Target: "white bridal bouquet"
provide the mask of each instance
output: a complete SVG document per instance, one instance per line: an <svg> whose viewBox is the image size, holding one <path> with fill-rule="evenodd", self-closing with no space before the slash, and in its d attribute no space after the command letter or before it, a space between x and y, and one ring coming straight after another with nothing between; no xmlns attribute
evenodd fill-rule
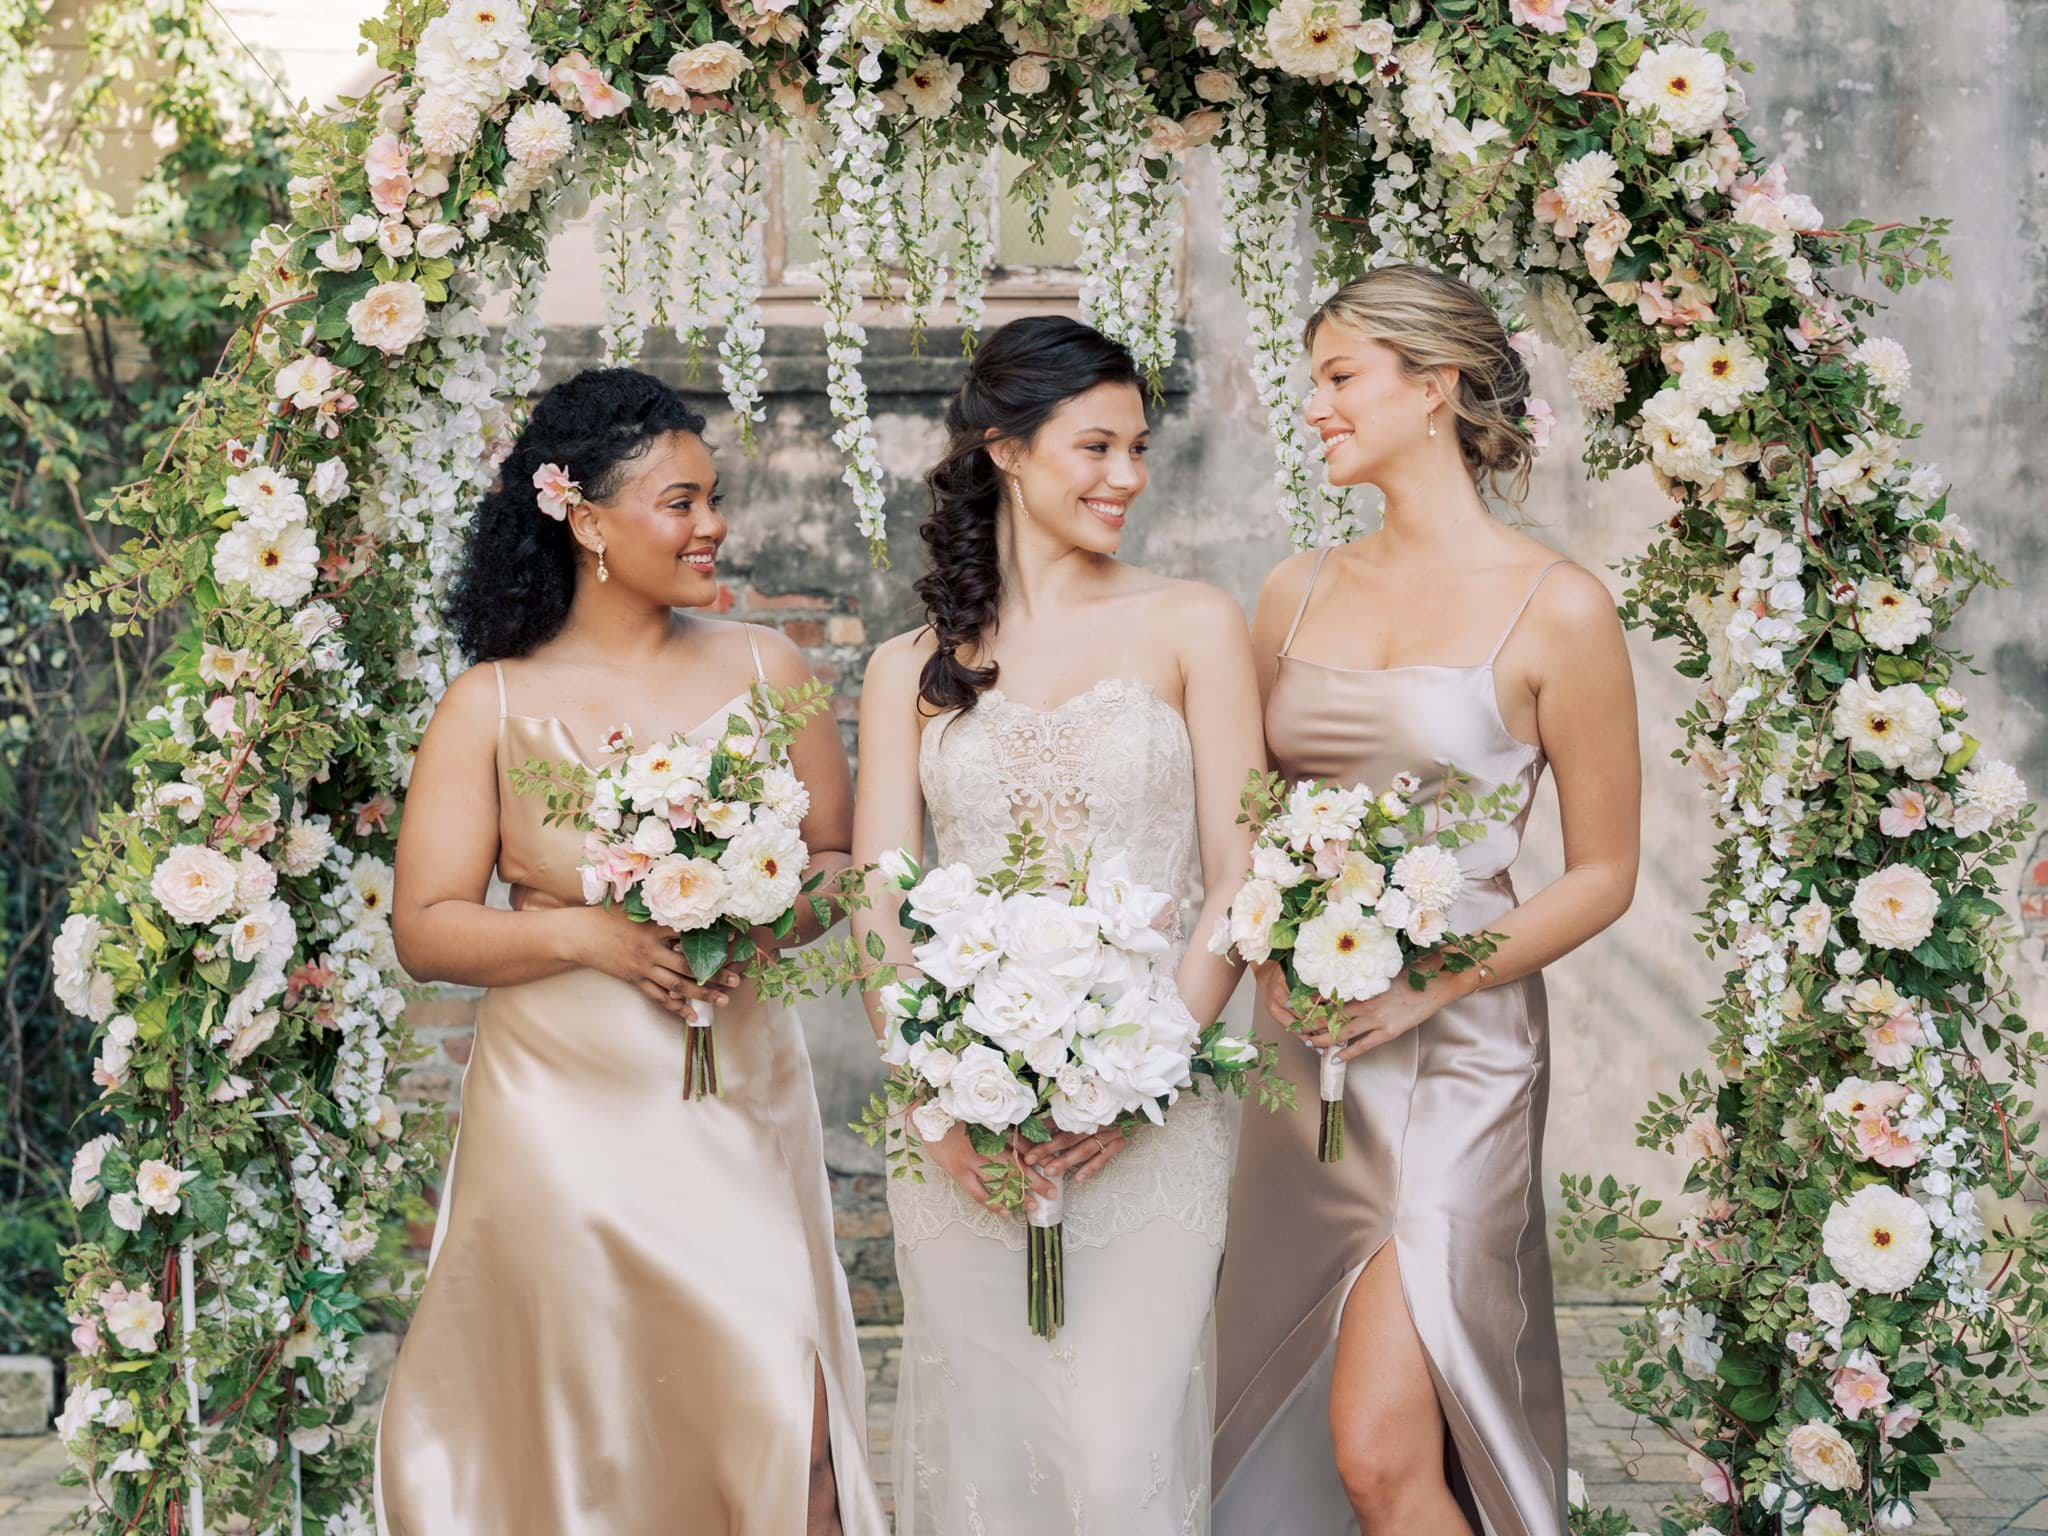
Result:
<svg viewBox="0 0 2048 1536"><path fill-rule="evenodd" d="M1015 1139L1048 1142L1057 1131L1084 1134L1146 1122L1157 1125L1184 1088L1199 1091L1203 1077L1240 1093L1270 1066L1271 1049L1194 1020L1160 962L1171 946L1156 924L1172 898L1133 879L1126 855L1101 849L1065 854L1063 868L1051 867L1045 841L1027 822L1011 837L1009 855L995 872L979 878L962 863L922 870L907 853L892 853L879 867L902 893L901 922L914 938L915 979L886 981L878 990L888 1025L880 1045L893 1074L858 1126L872 1144L884 1142L893 1173L909 1173L918 1157L904 1123L924 1141L937 1141L959 1123L986 1163L982 1175L997 1205L1023 1209L1028 1223L1027 1320L1035 1335L1051 1338L1064 1319L1062 1200L1032 1193L1011 1151Z"/></svg>
<svg viewBox="0 0 2048 1536"><path fill-rule="evenodd" d="M727 717L723 736L707 743L682 734L637 750L628 727L614 728L603 741L614 760L596 771L580 763L535 759L513 769L516 790L546 795L548 824L569 823L585 831L581 878L586 903L621 906L634 920L654 922L677 933L681 952L692 977L702 985L729 964L746 964L760 949L752 933L761 926L783 939L795 928L799 901L820 882L804 879L810 853L798 830L809 809L808 790L789 766L789 743L830 697L826 684L814 680L782 693L759 682ZM693 999L684 1076L684 1096L695 1099L720 1092L711 1007ZM821 922L829 922L829 909L816 897Z"/></svg>
<svg viewBox="0 0 2048 1536"><path fill-rule="evenodd" d="M1276 959L1285 970L1296 1031L1309 1038L1342 1024L1347 1005L1379 996L1404 972L1417 990L1439 969L1459 973L1483 961L1497 946L1487 936L1452 933L1446 919L1465 882L1453 850L1482 836L1487 825L1512 818L1520 808L1514 784L1475 796L1454 770L1447 770L1442 788L1430 807L1409 803L1422 781L1405 772L1378 796L1366 785L1340 786L1316 779L1290 784L1276 773L1255 773L1246 786L1240 819L1256 827L1251 872L1208 942L1214 954L1234 953L1250 965ZM1319 1161L1342 1160L1345 1061L1333 1048L1321 1053Z"/></svg>

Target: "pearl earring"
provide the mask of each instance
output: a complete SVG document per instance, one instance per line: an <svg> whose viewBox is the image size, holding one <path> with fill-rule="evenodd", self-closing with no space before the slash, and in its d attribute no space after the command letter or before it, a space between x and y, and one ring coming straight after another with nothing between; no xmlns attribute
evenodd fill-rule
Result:
<svg viewBox="0 0 2048 1536"><path fill-rule="evenodd" d="M1434 407L1426 415L1428 430L1428 436L1433 439L1437 435L1437 431L1434 421Z"/></svg>
<svg viewBox="0 0 2048 1536"><path fill-rule="evenodd" d="M606 563L604 547L600 544L597 549L597 576L600 583L608 582L608 571Z"/></svg>

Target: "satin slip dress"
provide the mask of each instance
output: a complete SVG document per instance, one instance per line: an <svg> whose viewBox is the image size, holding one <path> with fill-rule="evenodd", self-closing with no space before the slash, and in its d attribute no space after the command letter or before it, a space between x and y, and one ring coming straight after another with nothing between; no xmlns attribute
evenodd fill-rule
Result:
<svg viewBox="0 0 2048 1536"><path fill-rule="evenodd" d="M619 979L583 967L484 993L463 1086L457 1151L445 1183L426 1283L382 1408L375 1470L379 1536L801 1536L806 1527L815 1361L823 1368L841 1518L846 1536L882 1536L885 1526L866 1460L863 1374L846 1283L833 1246L833 1219L812 1073L798 1017L741 985L716 1015L721 1097L684 1099L685 1022ZM499 672L499 870L518 909L580 905L581 833L543 823L544 801L512 790L510 769L529 758L585 759L561 720L509 714ZM688 733L709 740L749 704L740 694Z"/></svg>
<svg viewBox="0 0 2048 1536"><path fill-rule="evenodd" d="M1277 1042L1300 1107L1292 1114L1244 1116L1220 1289L1216 1536L1324 1536L1357 1528L1336 1468L1327 1408L1338 1327L1352 1284L1386 1243L1395 1245L1407 1307L1424 1349L1447 1429L1447 1476L1474 1529L1486 1536L1557 1536L1566 1529L1565 1413L1541 1185L1549 1064L1546 1000L1539 973L1456 1000L1413 1030L1349 1063L1345 1084L1345 1147L1341 1163L1317 1163L1318 1055L1258 1007L1257 1033ZM1484 664L1352 671L1289 656L1323 563L1320 555L1282 648L1264 719L1274 765L1289 778L1366 784L1381 792L1404 770L1424 780L1412 801L1426 804L1452 765L1480 791L1517 784L1521 812L1456 852L1467 883L1449 918L1453 931L1479 931L1517 903L1508 875L1546 759L1540 748L1511 736L1498 706L1493 665L1554 563L1540 572Z"/></svg>

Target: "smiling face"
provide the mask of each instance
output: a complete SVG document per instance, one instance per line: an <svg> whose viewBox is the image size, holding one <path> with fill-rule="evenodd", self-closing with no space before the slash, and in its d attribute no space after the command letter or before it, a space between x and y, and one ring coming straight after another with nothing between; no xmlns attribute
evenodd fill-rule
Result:
<svg viewBox="0 0 2048 1536"><path fill-rule="evenodd" d="M591 559L581 579L595 580L595 550L602 544L610 585L621 593L672 607L707 607L717 601L716 555L728 532L715 468L707 446L692 432L669 432L656 439L642 455L624 465L624 478L604 501L585 501L572 511L572 527Z"/></svg>
<svg viewBox="0 0 2048 1536"><path fill-rule="evenodd" d="M1022 496L1022 509L1037 530L1087 551L1108 554L1118 550L1129 509L1147 484L1148 431L1142 397L1136 385L1104 382L1059 404L1028 443L998 442L990 450L999 467L1013 478L1013 494Z"/></svg>
<svg viewBox="0 0 2048 1536"><path fill-rule="evenodd" d="M1429 414L1434 407L1439 439L1454 440L1456 425L1433 378L1412 378L1404 369L1400 355L1391 346L1333 320L1317 327L1311 350L1313 392L1304 415L1321 439L1331 484L1345 486L1378 482L1382 470L1430 445Z"/></svg>

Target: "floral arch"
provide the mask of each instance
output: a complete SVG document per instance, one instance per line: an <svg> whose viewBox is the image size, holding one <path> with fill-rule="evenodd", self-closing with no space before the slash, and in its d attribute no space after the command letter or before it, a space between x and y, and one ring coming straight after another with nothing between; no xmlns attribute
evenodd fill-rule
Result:
<svg viewBox="0 0 2048 1536"><path fill-rule="evenodd" d="M1937 471L1906 460L1908 362L1841 275L1851 267L1896 289L1944 268L1936 225L1826 225L1745 133L1733 51L1681 0L1217 0L1159 8L1134 0L681 0L668 4L397 0L370 33L385 77L302 135L289 226L265 230L239 292L252 316L152 474L107 509L134 537L68 601L131 620L189 600L199 619L136 746L132 804L93 838L54 959L64 1001L94 1023L104 1105L122 1128L81 1148L72 1180L85 1238L66 1264L80 1360L60 1428L92 1487L97 1531L368 1530L366 1437L346 1431L363 1301L392 1277L377 1232L437 1170L434 1137L392 1101L410 1052L387 920L392 840L413 746L454 666L438 607L465 520L538 377L537 299L551 228L580 189L610 202L608 351L627 360L656 323L710 349L741 427L760 416L761 145L782 132L814 158L832 400L854 513L879 555L883 482L860 373L862 293L878 273L918 326L947 303L972 334L990 245L976 195L999 143L1076 191L1085 311L1155 372L1172 358L1170 255L1183 150L1214 141L1235 280L1252 320L1251 370L1274 437L1277 499L1298 544L1342 535L1352 509L1318 482L1297 413L1303 244L1321 285L1375 262L1408 258L1459 272L1570 363L1595 474L1648 460L1671 506L1630 575L1626 617L1678 641L1700 696L1679 727L1716 797L1717 854L1701 936L1728 964L1708 1062L1650 1105L1641 1138L1688 1152L1697 1210L1669 1229L1636 1190L1566 1179L1565 1240L1649 1244L1655 1302L1606 1373L1613 1392L1694 1452L1702 1493L1672 1510L1665 1529L1775 1530L1827 1505L1852 1529L1908 1524L1947 1425L2028 1406L2009 1370L2042 1357L2044 1235L1987 1231L1987 1203L2023 1192L2033 1127L2018 1088L2038 1059L1999 965L1997 876L2032 817L2012 769L1979 758L1943 629L1990 570L1972 554ZM493 343L483 304L503 292L510 317ZM1623 1531L1612 1512L1580 1511L1584 1531Z"/></svg>

